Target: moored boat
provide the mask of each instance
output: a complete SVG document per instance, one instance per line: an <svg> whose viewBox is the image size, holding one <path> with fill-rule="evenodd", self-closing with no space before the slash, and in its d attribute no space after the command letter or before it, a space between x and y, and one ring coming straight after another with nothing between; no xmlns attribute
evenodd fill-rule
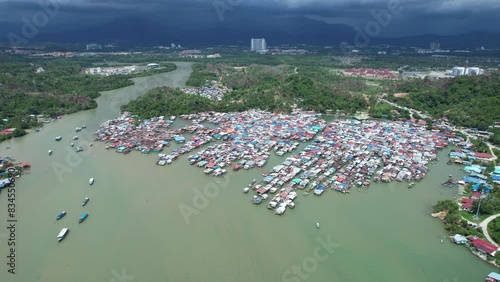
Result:
<svg viewBox="0 0 500 282"><path fill-rule="evenodd" d="M485 279L486 282L500 282L500 274L499 274L495 272L490 272L486 278Z"/></svg>
<svg viewBox="0 0 500 282"><path fill-rule="evenodd" d="M57 141L59 141L63 138L61 136L57 136L55 139Z"/></svg>
<svg viewBox="0 0 500 282"><path fill-rule="evenodd" d="M60 212L56 218L58 220L59 220L65 216L66 215L66 211L62 211L61 214Z"/></svg>
<svg viewBox="0 0 500 282"><path fill-rule="evenodd" d="M48 155L51 155L52 154L52 150L48 150Z"/></svg>
<svg viewBox="0 0 500 282"><path fill-rule="evenodd" d="M69 232L69 228L63 228L58 235L57 238L58 241L62 241L67 235Z"/></svg>
<svg viewBox="0 0 500 282"><path fill-rule="evenodd" d="M79 223L81 223L88 217L88 213L84 212L86 213L83 213L81 217L79 219Z"/></svg>
<svg viewBox="0 0 500 282"><path fill-rule="evenodd" d="M85 198L84 199L81 204L83 206L84 206L89 202L89 198L87 197Z"/></svg>
<svg viewBox="0 0 500 282"><path fill-rule="evenodd" d="M252 200L253 204L257 204L256 205L260 204L263 200L261 197L255 196L254 197Z"/></svg>
<svg viewBox="0 0 500 282"><path fill-rule="evenodd" d="M319 222L318 221L316 224L316 226L319 230L320 226Z"/></svg>
<svg viewBox="0 0 500 282"><path fill-rule="evenodd" d="M93 185L94 181L94 178L90 178L89 181L89 185Z"/></svg>
<svg viewBox="0 0 500 282"><path fill-rule="evenodd" d="M244 189L243 187L243 193L248 193L250 189L249 187L245 187Z"/></svg>

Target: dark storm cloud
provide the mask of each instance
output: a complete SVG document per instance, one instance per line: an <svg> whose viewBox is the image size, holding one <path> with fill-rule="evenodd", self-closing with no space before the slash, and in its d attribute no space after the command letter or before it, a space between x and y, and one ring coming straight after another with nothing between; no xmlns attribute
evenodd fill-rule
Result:
<svg viewBox="0 0 500 282"><path fill-rule="evenodd" d="M299 19L333 25L362 26L373 19L373 12L387 10L388 4L399 0L0 0L0 31L3 23L21 23L22 17L30 17L41 9L40 2L54 1L59 3L59 13L52 19L45 29L71 29L76 27L96 25L123 18L143 19L160 23L169 28L181 28L216 27L238 28L247 27L269 29L287 29L285 25ZM498 17L500 13L500 0L400 0L401 13L391 15L391 23L382 31L381 36L399 36L432 33L453 34L477 31L500 31L500 23Z"/></svg>

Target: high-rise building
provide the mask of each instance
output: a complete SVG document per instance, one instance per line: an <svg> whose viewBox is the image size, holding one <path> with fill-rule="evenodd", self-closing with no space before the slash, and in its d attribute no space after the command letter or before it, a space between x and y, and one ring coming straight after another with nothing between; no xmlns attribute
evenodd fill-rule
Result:
<svg viewBox="0 0 500 282"><path fill-rule="evenodd" d="M267 50L266 40L264 38L260 39L256 39L252 38L251 41L251 51L262 52L266 52Z"/></svg>
<svg viewBox="0 0 500 282"><path fill-rule="evenodd" d="M454 77L466 75L472 76L470 75L480 75L484 74L484 70L478 67L455 67L451 70L450 75Z"/></svg>
<svg viewBox="0 0 500 282"><path fill-rule="evenodd" d="M460 76L465 75L465 67L454 67L452 71L452 76Z"/></svg>
<svg viewBox="0 0 500 282"><path fill-rule="evenodd" d="M469 67L471 68L467 68L465 72L466 75L482 75L484 72L484 70L478 67Z"/></svg>
<svg viewBox="0 0 500 282"><path fill-rule="evenodd" d="M439 50L440 50L440 43L434 42L433 41L430 45L430 50L434 51Z"/></svg>

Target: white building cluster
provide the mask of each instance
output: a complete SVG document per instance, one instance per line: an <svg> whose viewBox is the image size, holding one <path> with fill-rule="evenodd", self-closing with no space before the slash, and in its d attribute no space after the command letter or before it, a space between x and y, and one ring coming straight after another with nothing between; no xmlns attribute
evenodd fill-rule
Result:
<svg viewBox="0 0 500 282"><path fill-rule="evenodd" d="M478 67L455 67L451 70L449 70L446 72L446 76L456 77L460 76L469 75L469 76L476 75L480 75L484 74L484 70Z"/></svg>

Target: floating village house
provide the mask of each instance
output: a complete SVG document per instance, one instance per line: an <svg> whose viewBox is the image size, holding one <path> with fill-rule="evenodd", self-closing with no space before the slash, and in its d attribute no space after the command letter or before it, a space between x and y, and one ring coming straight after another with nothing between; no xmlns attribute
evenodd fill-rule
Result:
<svg viewBox="0 0 500 282"><path fill-rule="evenodd" d="M480 252L491 255L491 256L495 256L496 252L498 251L499 247L496 246L479 238L472 240L472 243L478 250Z"/></svg>
<svg viewBox="0 0 500 282"><path fill-rule="evenodd" d="M458 234L457 234L452 237L452 241L456 244L466 244L468 241L466 237L462 235Z"/></svg>

